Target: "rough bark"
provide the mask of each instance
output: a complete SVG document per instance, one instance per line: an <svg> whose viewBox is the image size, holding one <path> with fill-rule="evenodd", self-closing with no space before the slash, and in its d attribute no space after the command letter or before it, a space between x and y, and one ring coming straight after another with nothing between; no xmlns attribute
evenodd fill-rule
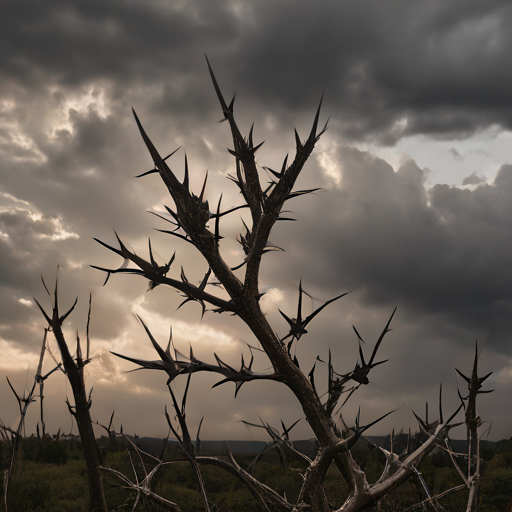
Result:
<svg viewBox="0 0 512 512"><path fill-rule="evenodd" d="M84 367L87 361L82 361L80 342L77 338L77 346L76 363L71 355L62 330L63 321L73 310L76 302L66 314L59 317L57 285L54 297L54 305L52 316L48 316L40 304L36 301L54 334L61 354L64 370L72 388L75 405L71 406L68 402L68 408L76 420L81 440L86 463L88 479L90 508L92 512L107 512L103 483L99 469L101 462L99 448L96 441L90 415L91 402L86 393L84 377Z"/></svg>

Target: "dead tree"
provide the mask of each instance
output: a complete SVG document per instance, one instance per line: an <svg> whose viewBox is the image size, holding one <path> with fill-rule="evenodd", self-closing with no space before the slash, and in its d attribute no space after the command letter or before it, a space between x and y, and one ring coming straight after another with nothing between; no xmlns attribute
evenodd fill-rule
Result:
<svg viewBox="0 0 512 512"><path fill-rule="evenodd" d="M477 412L476 406L478 394L491 392L494 390L482 390L482 383L490 376L492 372L482 377L478 377L478 363L479 359L478 344L476 344L475 351L475 355L471 377L466 376L458 370L456 370L459 374L466 382L468 386L468 395L465 397L460 396L462 402L465 406L465 421L467 429L468 452L467 457L467 472L465 478L457 462L453 461L455 467L463 478L464 483L469 491L469 497L468 501L467 512L476 512L478 508L481 478L480 465L481 460L480 455L480 437L477 429L482 425L482 421Z"/></svg>
<svg viewBox="0 0 512 512"><path fill-rule="evenodd" d="M36 401L35 388L39 383L40 419L42 434L42 438L39 437L39 425L37 425L38 438L44 442L45 438L45 426L43 409L44 389L44 383L49 376L62 367L60 363L49 372L44 375L42 373L43 362L47 344L47 329L45 329L39 361L31 390L24 391L22 398L18 394L7 377L8 384L14 395L18 403L20 414L20 419L16 430L7 427L0 419L0 442L2 438L7 439L9 433L12 446L9 466L4 473L4 503L5 511L8 512L8 495L10 479L14 466L22 437L22 430L25 431L25 420L29 405Z"/></svg>
<svg viewBox="0 0 512 512"><path fill-rule="evenodd" d="M154 163L154 169L141 175L159 173L174 202L174 206L166 208L171 217L172 229L164 232L191 243L203 256L207 264L204 278L199 286L191 285L182 269L180 278L169 277L174 256L163 266L155 261L149 244L149 259L145 259L128 250L116 233L119 249L98 240L104 246L124 258L124 264L116 269L94 267L107 273L107 278L114 273L138 274L150 281L150 290L159 285L167 285L183 293L185 301L195 301L201 305L203 314L207 303L220 313L228 312L239 317L250 329L270 360L272 371L268 373L254 372L251 360L247 366L243 359L240 369L231 367L215 355L216 365L196 359L191 348L189 358L171 350L170 343L165 351L153 337L147 326L143 325L160 359L156 361L144 361L122 356L144 368L161 370L167 372L169 385L176 377L202 371L219 373L224 378L218 383L235 382L237 392L244 383L262 379L272 380L289 388L295 396L318 442L318 454L308 464L298 502L292 505L239 468L233 458L231 465L195 456L188 442L183 450L195 468L202 463L216 464L245 480L267 510L267 501L280 510L297 510L307 507L315 511L326 512L332 510L322 485L326 472L333 460L349 488L349 495L338 512L353 512L368 507L416 474L418 466L428 453L446 438L456 412L447 419L441 416L435 424L425 424L423 442L401 458L391 458L379 480L370 486L364 473L351 454L351 448L366 430L382 418L363 426L357 417L355 426L341 433L333 417L337 404L345 393L344 404L360 386L368 383L371 370L386 361L375 361L377 352L389 328L392 315L377 341L370 359L366 362L361 346L359 350L360 360L349 373L337 373L329 354L327 397L322 399L315 386L315 365L308 375L303 372L291 348L307 331L306 327L323 308L345 294L333 298L308 317L303 318L301 309L303 290L299 287L297 319L282 313L290 328L282 337L278 336L261 310L260 303L259 275L262 256L271 249L269 237L276 222L286 219L283 208L287 201L318 189L294 191L295 183L326 127L319 129L320 102L308 138L304 142L295 130L296 152L290 165L286 157L280 171L265 168L273 176L268 186L262 186L254 155L262 143L254 145L252 127L247 139L242 136L233 113L234 98L229 104L225 101L211 67L207 62L214 88L233 138L233 149L228 149L235 161L235 172L230 178L238 187L244 202L241 206L221 212L221 197L217 203L216 210L211 212L205 196L206 180L198 197L189 189L189 171L186 157L183 183L179 181L167 163L170 156L162 157L147 134L135 112L134 116L141 135ZM249 208L252 223L245 225L238 239L245 254L244 260L232 269L221 255L221 217L239 208ZM212 274L228 295L227 300L205 290ZM235 272L244 267L244 275L240 279ZM135 264L137 268L127 268L128 263Z"/></svg>
<svg viewBox="0 0 512 512"><path fill-rule="evenodd" d="M91 510L97 512L107 512L107 507L104 494L103 483L99 469L101 462L99 448L96 441L90 414L91 396L86 393L84 374L84 368L90 360L89 331L90 311L91 301L89 301L89 310L87 326L87 341L86 358L83 357L80 339L77 333L75 358L72 356L62 330L63 321L69 316L76 306L77 300L65 314L60 315L58 300L58 281L56 281L51 316L47 314L43 307L34 299L48 323L48 328L54 335L61 354L63 369L71 386L75 405L66 400L69 411L76 421L81 439L86 463L89 488L89 497ZM43 281L46 290L51 299L51 295Z"/></svg>

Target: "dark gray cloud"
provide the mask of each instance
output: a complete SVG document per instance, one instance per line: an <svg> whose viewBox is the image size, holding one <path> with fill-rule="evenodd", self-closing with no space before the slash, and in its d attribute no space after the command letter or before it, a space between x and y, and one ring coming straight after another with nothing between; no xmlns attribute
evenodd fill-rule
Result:
<svg viewBox="0 0 512 512"><path fill-rule="evenodd" d="M159 288L148 294L145 280L115 275L103 289L104 275L88 266L118 267L120 259L93 241L94 237L115 245L113 229L140 254L147 254L147 237L151 236L156 257L162 262L178 251L172 273L177 276L183 263L190 281L199 282L207 267L188 247L152 230L166 225L145 212L171 203L158 177L132 178L152 166L129 111L133 105L155 143L166 155L181 145L190 159L192 188L199 190L205 170L209 169L208 197L213 205L223 189L223 206L240 204L239 194L223 177L232 167L229 135L212 88L202 53L208 53L226 98L237 92L235 110L244 134L255 120L255 138L268 141L258 153L259 164L279 168L286 153L294 149L293 126L305 137L323 90L325 117L331 116L329 130L299 181L298 188L324 187L322 191L289 203L299 222L278 224L270 239L287 253L265 255L261 282L268 319L280 334L286 327L278 311L295 312L298 280L316 299L311 307L347 290L353 293L325 310L296 349L308 372L318 354L325 358L330 345L343 373L353 368L358 346L351 327L355 323L371 345L395 306L399 306L391 338L382 348L390 362L376 370L376 382L361 392L363 408L384 413L405 401L417 408L451 372L454 365L466 370L471 363L474 337L482 341L495 329L486 351L498 391L481 409L490 416L512 384L509 343L511 298L511 209L512 167L505 161L490 184L473 173L463 181L471 190L441 185L425 188L426 171L407 159L395 171L388 163L351 145L360 142L390 145L411 134L449 140L461 139L491 126L499 130L511 129L510 3L502 1L410 2L227 2L27 2L6 2L0 8L0 87L0 343L10 359L0 364L22 387L27 362L38 355L44 324L32 298L50 307L40 276L53 288L58 263L63 308L79 296L78 306L66 326L69 339L85 329L88 292L93 292L93 343L96 359L89 372L99 419L108 418L114 405L126 430L146 427L131 414L133 396L140 396L145 417L158 424L166 399L160 376L146 373L122 374L131 367L113 358L108 349L139 357L155 357L133 312L143 315L164 344L169 323L173 323L176 340L184 352L192 340L199 356L212 361L214 350L235 365L253 335L236 319L208 313L200 324L198 306L189 304L175 312L182 299L176 292ZM267 386L243 389L246 401L231 402L232 390L200 391L214 382L200 378L192 397L198 407L193 420L206 412L213 438L229 431L235 438L238 419L257 420L257 412L294 421L298 413L288 394L273 393ZM234 238L240 229L238 214L223 221L223 249L230 264L238 264L243 256ZM382 428L410 425L411 413L404 410ZM169 161L179 177L183 173L182 150ZM508 417L502 419L496 436L510 436ZM2 420L14 421L15 411L1 409ZM63 403L55 397L55 412ZM305 425L299 435L309 436Z"/></svg>
<svg viewBox="0 0 512 512"><path fill-rule="evenodd" d="M304 109L307 100L318 97L325 90L328 109L337 119L343 136L359 140L372 139L391 144L405 134L425 133L440 137L462 137L493 123L511 127L510 92L511 78L507 58L510 47L510 21L512 9L506 1L476 2L410 2L322 2L312 5L290 1L251 4L219 1L163 4L156 2L140 4L133 2L55 2L41 6L38 2L10 3L2 8L2 48L0 52L3 82L13 94L27 95L35 88L47 87L72 88L100 80L111 86L113 99L136 94L136 88L153 87L152 98L145 97L145 107L162 114L172 113L175 119L186 117L183 127L213 107L202 87L207 79L201 54L208 52L224 84L263 105L266 112L285 122L297 121L297 112Z"/></svg>
<svg viewBox="0 0 512 512"><path fill-rule="evenodd" d="M509 221L512 166L502 165L492 185L481 184L473 191L439 184L427 191L424 186L425 173L412 161L405 162L396 172L384 161L350 146L341 146L335 153L342 175L340 189L331 188L320 200L311 200L310 210L299 209L300 227L283 235L283 246L291 251L301 269L305 269L310 281L335 291L343 288L360 292L361 301L370 307L385 304L394 304L418 315L440 315L444 317L443 325L451 322L469 333L495 329L494 348L509 353L509 343L512 276L507 269L512 249L512 233Z"/></svg>

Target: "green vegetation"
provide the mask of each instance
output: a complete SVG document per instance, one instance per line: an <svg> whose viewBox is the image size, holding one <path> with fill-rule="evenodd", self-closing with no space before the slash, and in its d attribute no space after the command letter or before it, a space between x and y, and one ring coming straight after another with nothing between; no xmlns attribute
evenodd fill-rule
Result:
<svg viewBox="0 0 512 512"><path fill-rule="evenodd" d="M10 483L9 509L19 512L86 512L89 506L86 465L79 442L57 441L42 442L34 437L23 439ZM486 450L483 472L479 510L483 512L512 512L512 442L503 441L497 444L497 451ZM253 495L239 479L216 467L202 465L201 469L210 502L220 507L223 512L254 512L262 510ZM166 499L178 503L183 512L203 512L204 507L191 466L186 460L170 464L161 469L152 491ZM271 486L282 496L284 492L291 501L296 499L301 487L304 465L293 461L286 472L279 464L259 462L253 475L263 483ZM431 492L440 493L461 483L460 478L443 452L437 452L424 460L419 469ZM382 499L379 504L380 510L388 512L412 510L414 505L426 498L417 479L412 479ZM372 483L379 478L385 463L382 453L368 443L360 443L354 450L354 455ZM119 487L118 482L106 476L106 496L109 510L131 511L135 497L134 493ZM349 487L341 482L336 464L331 464L325 479L325 488L330 503L339 507L347 497ZM133 479L133 472L128 453L120 449L107 454L106 465ZM447 512L457 512L466 510L468 491L463 490L446 495L440 502ZM7 467L11 446L6 440L0 443L0 453L3 472ZM151 500L142 498L138 510L157 511L168 510ZM250 455L237 456L237 462L246 469L252 460ZM139 479L144 478L143 469L136 455L132 454ZM176 450L168 450L165 459L176 458ZM145 464L151 468L149 457Z"/></svg>

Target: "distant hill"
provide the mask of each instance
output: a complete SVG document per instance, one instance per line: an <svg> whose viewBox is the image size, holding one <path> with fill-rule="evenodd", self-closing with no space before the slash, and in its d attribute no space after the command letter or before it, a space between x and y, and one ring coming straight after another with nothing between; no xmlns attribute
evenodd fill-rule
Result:
<svg viewBox="0 0 512 512"><path fill-rule="evenodd" d="M263 451L270 444L263 441L206 441L201 441L199 453L203 455L228 455L228 446L234 455L255 455ZM143 437L126 435L132 442L142 450L154 456L158 456L162 450L164 440L159 438ZM317 451L317 443L315 439L292 441L294 448L310 458L315 458ZM481 440L480 447L482 451L486 450L499 452L512 450L512 440L504 440L497 442ZM359 443L369 442L387 450L391 449L391 437L387 436L365 436ZM393 437L393 452L400 453L407 447L407 434L398 434ZM467 440L449 440L455 452L462 453L467 452ZM167 446L177 445L176 440L168 439ZM197 443L193 442L194 448ZM273 459L273 455L268 456Z"/></svg>
<svg viewBox="0 0 512 512"><path fill-rule="evenodd" d="M262 441L201 441L199 453L203 455L229 455L228 445L233 454L244 455L255 455L261 452L267 447L267 443ZM158 438L142 437L126 435L138 448L154 456L158 456L162 450L164 440ZM293 441L292 443L297 450L311 458L315 456L317 451L317 445L314 439L307 440ZM167 442L167 446L177 445L176 440L170 439ZM195 440L193 442L194 448L196 445Z"/></svg>

